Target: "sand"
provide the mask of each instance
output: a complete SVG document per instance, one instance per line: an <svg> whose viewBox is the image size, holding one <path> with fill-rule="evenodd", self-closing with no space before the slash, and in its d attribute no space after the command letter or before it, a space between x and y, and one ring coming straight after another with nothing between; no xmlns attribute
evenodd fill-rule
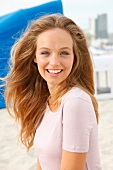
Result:
<svg viewBox="0 0 113 170"><path fill-rule="evenodd" d="M37 158L33 147L27 154L26 149L18 140L18 137L19 127L9 115L6 109L0 109L0 170L36 170L36 166ZM98 101L99 103L100 119L99 126L99 139L100 153L103 170L113 170L113 100L105 100L101 101Z"/></svg>

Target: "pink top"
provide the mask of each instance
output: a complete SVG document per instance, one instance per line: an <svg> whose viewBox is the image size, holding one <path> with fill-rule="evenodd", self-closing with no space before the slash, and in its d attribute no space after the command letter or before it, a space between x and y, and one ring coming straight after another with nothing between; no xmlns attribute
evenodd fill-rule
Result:
<svg viewBox="0 0 113 170"><path fill-rule="evenodd" d="M83 170L102 170L100 162L99 154L98 139L98 130L95 113L92 103L92 102L88 94L81 89L77 87L74 87L63 96L62 101L60 107L57 112L53 112L49 109L48 105L42 120L36 131L35 137L34 140L34 146L36 150L36 153L40 162L42 170L60 170L61 161L62 153L62 149L72 152L76 152L80 153L87 152L87 156L86 160L85 169Z"/></svg>

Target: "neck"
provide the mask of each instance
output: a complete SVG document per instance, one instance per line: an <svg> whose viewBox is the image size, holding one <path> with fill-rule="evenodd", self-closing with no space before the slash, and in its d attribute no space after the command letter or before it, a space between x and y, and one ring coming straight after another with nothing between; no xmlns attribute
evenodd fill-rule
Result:
<svg viewBox="0 0 113 170"><path fill-rule="evenodd" d="M54 99L56 98L50 96L48 100L48 104L51 111L53 111L53 112L58 110L60 106L61 102L61 97L58 97L58 99Z"/></svg>
<svg viewBox="0 0 113 170"><path fill-rule="evenodd" d="M50 94L48 101L48 104L51 110L54 111L58 110L60 104L59 100L60 102L59 91L61 87L61 85L57 85L53 86L49 85L48 87Z"/></svg>
<svg viewBox="0 0 113 170"><path fill-rule="evenodd" d="M61 90L63 90L66 84L66 82L64 80L63 82L59 83L61 84L55 85L48 84L48 87L50 94L51 97L59 92L59 90L63 89Z"/></svg>
<svg viewBox="0 0 113 170"><path fill-rule="evenodd" d="M55 91L57 88L57 86L52 87L54 86L48 86L48 87L50 94L51 97L54 95Z"/></svg>

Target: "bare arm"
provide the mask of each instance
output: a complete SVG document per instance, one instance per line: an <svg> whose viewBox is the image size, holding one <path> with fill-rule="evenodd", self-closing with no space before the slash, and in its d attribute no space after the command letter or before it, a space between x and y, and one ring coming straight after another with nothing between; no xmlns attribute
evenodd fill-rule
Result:
<svg viewBox="0 0 113 170"><path fill-rule="evenodd" d="M37 163L37 169L35 170L42 170L41 167L39 160L38 158Z"/></svg>
<svg viewBox="0 0 113 170"><path fill-rule="evenodd" d="M60 170L84 170L86 159L86 157L87 153L79 153L71 152L63 150L62 153L61 167Z"/></svg>

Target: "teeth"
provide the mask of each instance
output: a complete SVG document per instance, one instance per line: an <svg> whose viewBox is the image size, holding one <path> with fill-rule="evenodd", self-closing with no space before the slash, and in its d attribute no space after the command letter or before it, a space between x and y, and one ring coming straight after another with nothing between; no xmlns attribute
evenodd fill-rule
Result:
<svg viewBox="0 0 113 170"><path fill-rule="evenodd" d="M60 70L48 70L48 72L53 73L58 73L62 71Z"/></svg>

